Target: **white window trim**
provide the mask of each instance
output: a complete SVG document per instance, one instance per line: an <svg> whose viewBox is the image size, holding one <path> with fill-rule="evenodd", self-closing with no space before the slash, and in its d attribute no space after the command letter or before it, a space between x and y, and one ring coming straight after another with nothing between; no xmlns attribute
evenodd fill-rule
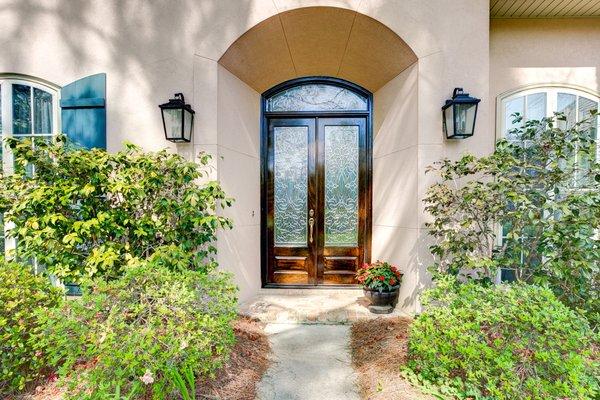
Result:
<svg viewBox="0 0 600 400"><path fill-rule="evenodd" d="M546 93L546 117L552 117L557 109L558 92L562 93L571 94L576 96L576 113L578 113L579 107L579 97L583 97L590 98L598 102L600 109L600 93L581 86L558 83L547 83L545 84L539 84L523 86L500 94L496 99L496 141L505 138L506 134L506 117L504 114L506 102L516 98L524 97L524 110L527 110L527 96L532 94L541 93ZM499 224L497 224L496 246L502 246L503 227ZM496 283L501 283L501 268L499 268L496 278ZM598 118L597 132L600 136L600 118ZM600 158L600 146L597 147L597 157Z"/></svg>
<svg viewBox="0 0 600 400"><path fill-rule="evenodd" d="M52 95L53 110L52 133L36 134L35 135L40 137L57 136L60 132L60 87L45 80L21 74L4 73L0 75L0 85L1 107L2 129L0 135L3 157L2 164L2 170L5 175L12 174L14 169L14 160L12 152L3 139L15 136L21 136L23 137L34 136L34 134L18 135L13 135L13 125L12 92L13 84L18 84L25 85L42 90ZM10 251L16 249L16 243L15 239L6 238L6 231L11 228L9 224L5 224L3 233L5 240L5 256ZM33 104L31 104L32 115L31 117L32 131L35 124L35 116ZM37 272L37 265L35 265L36 270Z"/></svg>

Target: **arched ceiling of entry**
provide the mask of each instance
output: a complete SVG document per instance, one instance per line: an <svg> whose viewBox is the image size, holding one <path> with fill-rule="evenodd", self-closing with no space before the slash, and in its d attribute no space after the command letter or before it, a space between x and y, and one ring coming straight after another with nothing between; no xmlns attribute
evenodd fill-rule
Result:
<svg viewBox="0 0 600 400"><path fill-rule="evenodd" d="M380 88L417 60L415 53L398 35L381 23L370 17L351 10L329 7L309 7L288 11L271 17L258 24L239 37L220 58L219 63L236 76L260 93L283 81L304 76L332 76L342 78L360 85L373 92Z"/></svg>

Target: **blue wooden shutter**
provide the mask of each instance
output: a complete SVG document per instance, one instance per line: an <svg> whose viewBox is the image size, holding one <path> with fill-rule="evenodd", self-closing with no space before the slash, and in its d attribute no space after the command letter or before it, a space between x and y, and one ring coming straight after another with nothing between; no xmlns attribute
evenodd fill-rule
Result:
<svg viewBox="0 0 600 400"><path fill-rule="evenodd" d="M85 148L97 148L106 149L106 74L102 73L89 76L78 80L65 86L61 90L61 114L62 132L68 136L73 142Z"/></svg>

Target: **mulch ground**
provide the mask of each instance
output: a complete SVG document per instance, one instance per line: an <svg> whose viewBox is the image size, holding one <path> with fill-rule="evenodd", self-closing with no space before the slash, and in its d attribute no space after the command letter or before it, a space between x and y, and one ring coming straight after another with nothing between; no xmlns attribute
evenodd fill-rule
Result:
<svg viewBox="0 0 600 400"><path fill-rule="evenodd" d="M351 329L351 343L352 363L358 374L358 381L362 399L369 400L433 400L434 398L420 392L401 376L400 369L406 362L407 354L408 329L412 320L408 318L380 318L373 320L365 320L354 323Z"/></svg>
<svg viewBox="0 0 600 400"><path fill-rule="evenodd" d="M215 380L200 383L197 399L240 400L254 400L256 396L256 386L269 366L270 344L264 330L264 324L256 320L246 317L240 317L236 322L234 328L237 340L229 361L224 368L219 371Z"/></svg>
<svg viewBox="0 0 600 400"><path fill-rule="evenodd" d="M236 344L232 350L229 362L218 372L215 380L201 382L197 382L198 391L197 400L251 400L255 399L256 386L269 365L270 344L264 330L264 324L256 320L240 316L234 325L234 331L237 339ZM11 398L11 400L61 400L63 392L53 379L36 387L27 393Z"/></svg>

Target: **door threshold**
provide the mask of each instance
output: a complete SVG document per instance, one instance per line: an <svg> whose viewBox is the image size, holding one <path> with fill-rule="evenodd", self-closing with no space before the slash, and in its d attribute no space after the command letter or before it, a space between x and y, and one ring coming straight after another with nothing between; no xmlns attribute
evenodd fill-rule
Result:
<svg viewBox="0 0 600 400"><path fill-rule="evenodd" d="M343 285L339 284L339 285L334 284L328 285L288 285L272 284L268 284L261 287L263 289L314 289L318 290L335 289L346 289L353 290L360 289L361 285L356 284L350 285Z"/></svg>

